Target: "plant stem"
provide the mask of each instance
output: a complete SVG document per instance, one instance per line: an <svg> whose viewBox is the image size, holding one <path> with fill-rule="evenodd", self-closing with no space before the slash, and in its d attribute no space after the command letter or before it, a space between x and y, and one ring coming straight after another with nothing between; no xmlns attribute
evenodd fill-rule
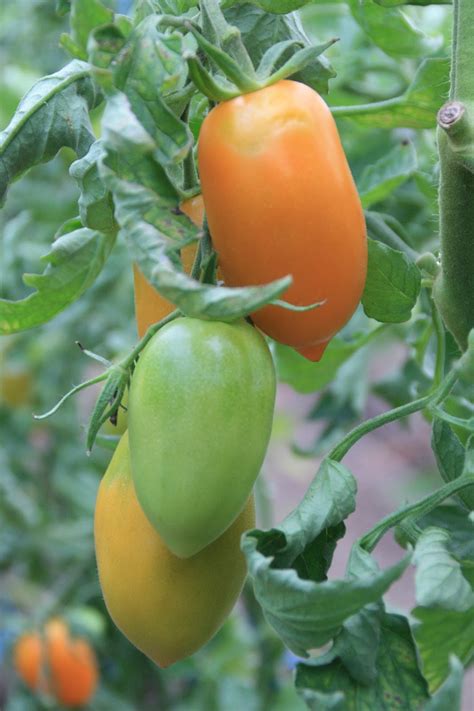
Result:
<svg viewBox="0 0 474 711"><path fill-rule="evenodd" d="M354 444L367 434L389 423L407 416L423 409L432 404L436 404L442 401L449 393L458 379L459 375L456 368L450 372L439 386L430 393L412 402L388 411L360 424L345 436L342 441L332 449L327 457L336 461L341 461Z"/></svg>
<svg viewBox="0 0 474 711"><path fill-rule="evenodd" d="M462 350L466 350L468 333L474 326L474 44L473 40L474 24L474 2L470 0L454 0L454 18L452 54L450 100L438 113L438 140L440 163L439 207L440 213L441 270L435 282L433 294L438 309L447 327L452 333Z"/></svg>
<svg viewBox="0 0 474 711"><path fill-rule="evenodd" d="M393 513L389 515L377 524L366 534L360 540L360 545L369 552L373 550L377 544L387 531L408 518L413 522L427 514L446 499L466 488L474 485L474 474L470 472L459 477L418 502Z"/></svg>
<svg viewBox="0 0 474 711"><path fill-rule="evenodd" d="M445 332L441 317L438 312L432 299L430 297L430 304L432 312L434 330L436 337L437 343L435 367L434 373L433 388L435 388L439 386L444 376L446 349L446 343Z"/></svg>
<svg viewBox="0 0 474 711"><path fill-rule="evenodd" d="M159 329L179 317L181 314L180 310L176 309L160 321L150 326L141 340L137 344L128 357L126 358L120 363L120 367L125 370L129 369L140 353L147 344Z"/></svg>

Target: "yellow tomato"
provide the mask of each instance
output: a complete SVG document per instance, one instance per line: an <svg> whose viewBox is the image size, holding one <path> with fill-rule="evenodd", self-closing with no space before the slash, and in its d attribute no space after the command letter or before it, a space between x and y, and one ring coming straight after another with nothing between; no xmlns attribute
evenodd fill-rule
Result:
<svg viewBox="0 0 474 711"><path fill-rule="evenodd" d="M184 560L177 557L170 552L143 512L136 498L130 471L128 433L124 433L99 488L95 514L95 544L100 583L108 610L116 625L134 645L161 667L165 667L192 654L212 638L231 611L241 591L246 575L245 559L240 549L240 539L243 532L254 525L254 506L252 496L242 513L220 538L194 556Z"/></svg>

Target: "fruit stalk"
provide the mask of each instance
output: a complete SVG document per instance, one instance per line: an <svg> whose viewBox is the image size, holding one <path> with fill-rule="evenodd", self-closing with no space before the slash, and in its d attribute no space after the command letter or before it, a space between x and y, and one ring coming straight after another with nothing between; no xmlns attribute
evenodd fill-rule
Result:
<svg viewBox="0 0 474 711"><path fill-rule="evenodd" d="M433 295L438 309L446 326L450 330L462 350L466 350L469 331L474 327L474 43L472 39L474 24L474 3L470 0L454 0L454 18L450 94L448 103L441 108L438 114L438 138L440 165L439 205L440 213L441 269L434 286Z"/></svg>

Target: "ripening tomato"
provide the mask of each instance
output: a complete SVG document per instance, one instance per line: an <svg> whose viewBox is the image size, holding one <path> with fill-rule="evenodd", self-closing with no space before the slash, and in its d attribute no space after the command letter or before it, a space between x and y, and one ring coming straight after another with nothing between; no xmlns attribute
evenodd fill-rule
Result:
<svg viewBox="0 0 474 711"><path fill-rule="evenodd" d="M96 555L100 582L107 608L116 625L134 645L161 667L165 667L194 653L214 635L231 611L241 591L246 575L245 559L240 549L240 539L243 532L255 525L253 497L249 499L242 513L223 535L195 556L184 560L173 555L145 516L136 497L130 470L128 436L126 432L121 439L99 488L96 505L94 526Z"/></svg>
<svg viewBox="0 0 474 711"><path fill-rule="evenodd" d="M147 280L136 264L134 267L134 278L135 312L138 334L140 338L145 334L149 326L161 320L174 310L174 305L162 296ZM201 194L181 203L180 208L198 227L202 225L204 217L204 206ZM196 243L191 243L180 252L184 270L189 273L192 268L197 248Z"/></svg>
<svg viewBox="0 0 474 711"><path fill-rule="evenodd" d="M62 619L52 619L45 626L43 633L33 632L21 636L16 643L14 650L14 664L19 675L31 689L52 695L63 705L72 707L84 705L91 699L95 692L98 680L97 661L93 650L85 639L74 639L70 637L69 629Z"/></svg>
<svg viewBox="0 0 474 711"><path fill-rule="evenodd" d="M319 360L329 340L351 317L361 297L365 282L367 262L366 231L361 203L329 108L315 91L301 83L285 80L263 89L222 103L213 109L204 120L199 137L198 162L205 207L214 246L218 253L222 277L228 286L258 285L291 274L294 282L282 298L298 306L324 302L320 307L308 312L293 312L274 306L267 306L252 314L253 321L263 332L280 342L292 346L310 360Z"/></svg>
<svg viewBox="0 0 474 711"><path fill-rule="evenodd" d="M128 417L132 473L137 496L146 515L173 553L184 558L195 554L223 533L243 509L262 465L271 432L275 395L275 371L268 347L260 332L242 320L231 324L190 318L180 318L159 329L141 354L131 380Z"/></svg>

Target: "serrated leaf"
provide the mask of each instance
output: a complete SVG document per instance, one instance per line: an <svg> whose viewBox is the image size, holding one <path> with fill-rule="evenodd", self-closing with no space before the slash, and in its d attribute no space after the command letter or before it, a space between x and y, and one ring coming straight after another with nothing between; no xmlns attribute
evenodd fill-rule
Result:
<svg viewBox="0 0 474 711"><path fill-rule="evenodd" d="M416 600L418 605L431 608L433 607L464 612L474 607L474 593L469 583L463 575L460 563L449 551L450 534L446 530L434 527L427 527L418 539L414 552L413 561L416 567L415 582Z"/></svg>
<svg viewBox="0 0 474 711"><path fill-rule="evenodd" d="M81 220L84 226L89 228L107 232L113 229L116 225L114 217L114 208L111 194L106 187L99 174L98 163L105 154L101 140L95 142L85 156L71 164L69 174L77 180L81 193L78 201Z"/></svg>
<svg viewBox="0 0 474 711"><path fill-rule="evenodd" d="M348 673L340 661L334 661L329 664L315 662L298 665L295 683L297 690L304 698L309 708L318 711L325 709L348 711L393 711L396 707L408 711L419 711L429 698L425 682L418 668L415 648L406 617L386 613L383 618L377 660L377 677L371 685L363 685L356 682Z"/></svg>
<svg viewBox="0 0 474 711"><path fill-rule="evenodd" d="M428 683L431 694L435 692L447 678L449 674L449 661L450 655L455 654L465 666L474 658L474 608L464 612L451 611L440 609L417 607L411 613L416 619L413 629L414 636L418 647L423 673Z"/></svg>
<svg viewBox="0 0 474 711"><path fill-rule="evenodd" d="M449 550L461 561L469 560L474 562L474 522L465 508L457 504L444 504L437 507L428 514L417 521L417 525L423 529L430 526L434 526L446 529L450 532Z"/></svg>
<svg viewBox="0 0 474 711"><path fill-rule="evenodd" d="M417 154L414 146L410 141L398 145L376 162L366 166L357 183L358 190L364 209L383 200L400 185L413 175L417 168Z"/></svg>
<svg viewBox="0 0 474 711"><path fill-rule="evenodd" d="M447 423L436 417L433 419L433 426L431 443L432 449L435 455L439 471L444 481L448 483L461 475L464 469L465 455L465 449L458 438ZM459 492L457 496L469 510L474 510L474 487Z"/></svg>
<svg viewBox="0 0 474 711"><path fill-rule="evenodd" d="M333 114L337 117L345 116L354 119L361 125L376 128L383 128L387 129L400 127L415 128L434 128L436 124L436 116L437 112L447 98L449 90L449 77L450 63L447 58L427 58L421 62L410 85L405 92L398 97L384 101L356 106L340 106L331 108Z"/></svg>
<svg viewBox="0 0 474 711"><path fill-rule="evenodd" d="M150 275L150 283L167 299L173 303L187 316L213 320L232 321L238 318L251 314L263 306L277 299L286 291L291 284L291 276L284 277L266 285L258 287L229 288L222 286L214 286L198 282L182 272L176 270L169 259L163 254ZM135 243L132 238L128 243L132 251L132 256L137 260L140 267L139 252L132 249Z"/></svg>
<svg viewBox="0 0 474 711"><path fill-rule="evenodd" d="M48 161L64 146L72 148L79 157L85 155L95 140L89 118L89 110L97 105L101 97L91 78L89 64L75 60L56 73L39 80L22 99L10 123L0 134L0 203L4 198L9 184L30 168L40 163Z"/></svg>
<svg viewBox="0 0 474 711"><path fill-rule="evenodd" d="M111 10L107 8L98 0L71 0L70 15L70 20L71 34L61 36L61 45L68 50L76 57L83 60L87 60L87 44L90 32L97 27L108 23L112 21L114 14Z"/></svg>
<svg viewBox="0 0 474 711"><path fill-rule="evenodd" d="M353 16L363 30L373 42L389 55L397 58L402 57L411 57L416 58L432 52L441 44L441 36L436 39L430 38L417 28L409 18L397 8L382 8L378 6L371 0L347 0Z"/></svg>
<svg viewBox="0 0 474 711"><path fill-rule="evenodd" d="M82 227L60 237L53 243L51 251L42 258L48 265L42 275L24 275L24 281L29 286L33 287L37 290L22 300L15 301L0 299L0 334L5 335L36 327L48 321L82 295L98 276L115 242L115 233L103 233Z"/></svg>
<svg viewBox="0 0 474 711"><path fill-rule="evenodd" d="M278 528L267 531L249 531L243 538L242 545L256 597L262 608L266 618L286 644L296 655L305 656L309 650L322 646L339 633L345 620L359 612L367 605L378 601L394 580L400 576L408 564L409 558L404 559L390 569L380 572L369 571L359 577L350 577L340 580L314 580L300 577L295 562L316 538L343 521L355 507L355 482L349 471L339 463L329 460L324 460L318 473L301 503L283 522Z"/></svg>
<svg viewBox="0 0 474 711"><path fill-rule="evenodd" d="M325 657L329 662L339 658L355 681L365 685L372 683L377 678L377 671L376 662L384 609L383 601L378 600L362 608L359 612L344 621L341 632L336 637L332 648ZM352 549L348 565L348 576L354 578L363 577L368 574L376 574L379 570L376 562L373 557L359 546L355 545Z"/></svg>
<svg viewBox="0 0 474 711"><path fill-rule="evenodd" d="M180 162L190 150L193 142L192 135L187 125L178 118L166 103L166 94L184 87L187 76L187 65L183 58L182 36L178 33L167 34L157 31L157 16L151 16L144 19L130 34L125 45L114 62L113 74L115 86L126 94L132 111L155 144L154 154L158 162L163 166Z"/></svg>
<svg viewBox="0 0 474 711"><path fill-rule="evenodd" d="M409 320L411 316L411 312L417 301L421 286L421 275L419 270L413 262L403 253L392 249L383 243L368 239L368 270L366 283L362 299L362 305L367 316L381 322L390 323L399 323Z"/></svg>

